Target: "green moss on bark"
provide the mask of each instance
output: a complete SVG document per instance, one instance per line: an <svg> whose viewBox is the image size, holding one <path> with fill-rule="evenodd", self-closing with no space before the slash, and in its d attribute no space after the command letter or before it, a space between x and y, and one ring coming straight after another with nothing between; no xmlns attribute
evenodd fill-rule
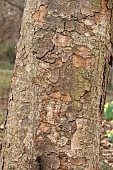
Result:
<svg viewBox="0 0 113 170"><path fill-rule="evenodd" d="M95 12L100 12L101 8L101 0L92 0L92 8L93 8Z"/></svg>
<svg viewBox="0 0 113 170"><path fill-rule="evenodd" d="M112 0L108 0L107 3L107 7L110 9L112 9Z"/></svg>
<svg viewBox="0 0 113 170"><path fill-rule="evenodd" d="M83 67L76 68L76 66L73 71L74 71L73 86L74 87L73 91L74 89L73 93L74 97L74 101L76 101L75 103L77 104L78 102L77 101L79 101L81 96L83 95L85 91L90 91L90 86L89 82L84 76L84 75L86 71L87 70Z"/></svg>

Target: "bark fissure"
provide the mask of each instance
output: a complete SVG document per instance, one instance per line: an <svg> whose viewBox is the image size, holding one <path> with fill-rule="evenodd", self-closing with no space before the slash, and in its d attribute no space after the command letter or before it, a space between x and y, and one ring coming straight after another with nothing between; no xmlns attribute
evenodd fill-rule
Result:
<svg viewBox="0 0 113 170"><path fill-rule="evenodd" d="M54 44L52 49L47 51L44 55L36 57L38 58L36 59L41 59L45 57L48 53L50 53L54 50L55 46ZM49 63L49 62L48 61L48 63Z"/></svg>
<svg viewBox="0 0 113 170"><path fill-rule="evenodd" d="M42 165L43 164L41 156L37 156L36 161L37 161L39 165L39 169L37 170L43 170Z"/></svg>
<svg viewBox="0 0 113 170"><path fill-rule="evenodd" d="M3 156L2 165L2 170L4 169L4 158Z"/></svg>

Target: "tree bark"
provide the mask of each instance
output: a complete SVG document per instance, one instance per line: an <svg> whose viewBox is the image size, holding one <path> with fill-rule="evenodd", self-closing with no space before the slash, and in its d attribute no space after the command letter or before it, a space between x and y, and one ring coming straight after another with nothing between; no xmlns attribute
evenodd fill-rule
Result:
<svg viewBox="0 0 113 170"><path fill-rule="evenodd" d="M99 170L99 149L100 137L101 117L105 96L106 86L109 68L109 52L108 48L110 44L110 37L109 33L110 29L110 21L111 11L109 6L105 0L81 0L83 1L76 0L72 1L68 0L28 0L25 8L21 30L21 36L17 48L17 54L14 73L10 95L8 113L5 129L5 134L2 148L1 163L1 170Z"/></svg>

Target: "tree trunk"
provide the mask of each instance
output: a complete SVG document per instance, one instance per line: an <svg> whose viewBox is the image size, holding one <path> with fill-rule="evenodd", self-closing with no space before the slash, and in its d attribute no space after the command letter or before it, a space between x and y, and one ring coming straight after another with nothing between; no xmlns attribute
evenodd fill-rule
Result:
<svg viewBox="0 0 113 170"><path fill-rule="evenodd" d="M1 170L99 170L99 149L100 135L101 115L105 97L106 85L109 66L109 54L108 49L110 42L110 38L109 34L110 28L110 18L111 12L104 0L84 0L80 1L60 0L28 0L24 12L21 32L21 36L18 44L16 61L10 96L7 120L4 140L2 148L1 165Z"/></svg>

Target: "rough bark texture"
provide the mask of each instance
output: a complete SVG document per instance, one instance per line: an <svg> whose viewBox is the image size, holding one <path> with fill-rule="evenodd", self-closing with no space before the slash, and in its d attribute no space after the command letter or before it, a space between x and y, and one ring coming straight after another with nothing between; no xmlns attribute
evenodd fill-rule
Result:
<svg viewBox="0 0 113 170"><path fill-rule="evenodd" d="M99 147L100 135L101 115L104 102L106 84L109 67L109 53L108 49L110 42L109 29L110 31L110 9L108 9L106 1L102 0L81 0L83 1L77 0L73 1L67 0L27 0L27 2L24 13L20 40L18 44L18 48L16 61L9 102L9 110L6 125L5 136L2 148L1 165L0 169L3 170L99 170Z"/></svg>

